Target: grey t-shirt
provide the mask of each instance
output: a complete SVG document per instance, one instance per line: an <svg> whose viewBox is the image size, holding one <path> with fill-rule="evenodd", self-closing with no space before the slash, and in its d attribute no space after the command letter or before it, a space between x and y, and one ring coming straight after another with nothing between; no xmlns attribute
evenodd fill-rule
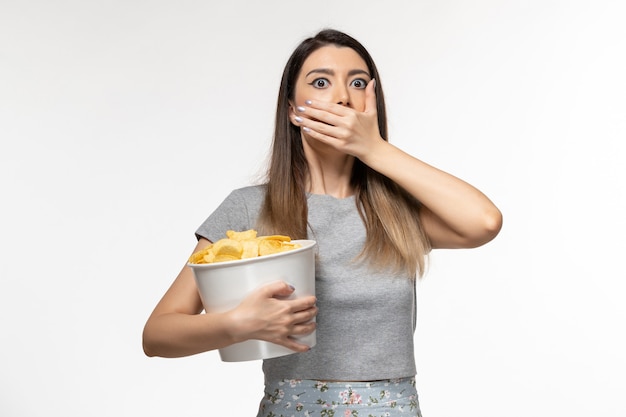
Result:
<svg viewBox="0 0 626 417"><path fill-rule="evenodd" d="M318 256L316 262L316 294L319 311L317 318L316 344L310 351L264 360L263 365L266 380L290 379L345 380L374 380L398 378L416 375L413 338L415 329L416 297L414 280L405 275L373 270L363 261L354 261L365 243L366 231L353 197L341 199L326 195L309 194L308 199L308 238L317 241ZM196 235L215 241L224 237L227 230L241 231L254 228L264 196L264 186L250 186L233 191L196 231Z"/></svg>

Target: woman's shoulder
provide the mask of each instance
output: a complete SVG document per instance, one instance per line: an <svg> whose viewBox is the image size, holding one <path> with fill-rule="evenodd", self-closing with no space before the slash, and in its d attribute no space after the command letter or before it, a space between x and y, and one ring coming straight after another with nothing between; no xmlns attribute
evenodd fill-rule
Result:
<svg viewBox="0 0 626 417"><path fill-rule="evenodd" d="M264 198L266 186L262 184L257 185L252 185L246 186L232 190L230 197L235 199L242 200L248 202L256 202L260 201Z"/></svg>

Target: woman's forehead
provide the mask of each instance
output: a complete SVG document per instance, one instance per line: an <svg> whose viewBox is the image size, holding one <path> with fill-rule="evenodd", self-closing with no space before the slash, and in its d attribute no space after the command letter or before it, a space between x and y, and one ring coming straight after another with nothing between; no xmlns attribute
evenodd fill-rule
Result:
<svg viewBox="0 0 626 417"><path fill-rule="evenodd" d="M363 59L356 51L349 47L344 47L333 45L328 45L320 48L311 53L304 62L300 73L306 75L308 70L320 68L340 70L345 69L349 70L356 69L368 70L367 64Z"/></svg>

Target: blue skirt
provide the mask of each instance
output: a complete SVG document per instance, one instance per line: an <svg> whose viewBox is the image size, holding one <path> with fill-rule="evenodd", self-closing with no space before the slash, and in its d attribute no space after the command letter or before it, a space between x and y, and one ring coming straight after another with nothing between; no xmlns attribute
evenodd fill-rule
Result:
<svg viewBox="0 0 626 417"><path fill-rule="evenodd" d="M414 377L398 379L363 382L328 382L312 380L292 380L266 381L264 397L260 403L258 417L421 417Z"/></svg>

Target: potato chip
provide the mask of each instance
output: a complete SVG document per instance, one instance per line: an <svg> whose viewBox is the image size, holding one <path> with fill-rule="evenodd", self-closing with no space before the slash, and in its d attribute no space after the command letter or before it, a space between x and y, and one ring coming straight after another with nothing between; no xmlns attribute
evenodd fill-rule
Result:
<svg viewBox="0 0 626 417"><path fill-rule="evenodd" d="M249 240L253 239L257 237L257 231L253 229L248 230L240 232L235 232L237 231L230 230L226 232L226 236L231 239L236 240L242 241Z"/></svg>
<svg viewBox="0 0 626 417"><path fill-rule="evenodd" d="M282 251L282 245L281 241L275 240L264 240L259 241L259 256L267 255L268 254L277 253Z"/></svg>
<svg viewBox="0 0 626 417"><path fill-rule="evenodd" d="M259 237L259 239L264 240L273 240L289 242L291 241L291 238L289 236L279 235L268 235L270 236L265 236Z"/></svg>
<svg viewBox="0 0 626 417"><path fill-rule="evenodd" d="M241 242L237 240L231 239L221 239L214 243L212 250L216 255L226 255L235 257L235 259L240 259L243 251L243 246Z"/></svg>
<svg viewBox="0 0 626 417"><path fill-rule="evenodd" d="M210 250L210 246L202 250L198 251L191 255L190 259L189 257L189 262L192 263L196 264L203 263L208 263L204 260L207 255L207 250Z"/></svg>
<svg viewBox="0 0 626 417"><path fill-rule="evenodd" d="M232 255L222 254L220 255L215 255L213 259L212 258L212 263L224 262L228 261L237 260L241 258Z"/></svg>
<svg viewBox="0 0 626 417"><path fill-rule="evenodd" d="M255 239L253 240L242 241L243 248L243 252L241 258L243 259L257 257L259 256L259 244L258 240Z"/></svg>
<svg viewBox="0 0 626 417"><path fill-rule="evenodd" d="M280 235L257 236L257 231L253 229L248 230L239 232L231 230L226 232L226 238L221 239L192 254L189 259L189 263L196 264L201 264L232 261L234 260L253 258L266 255L283 252L301 247L300 244L291 242L290 236Z"/></svg>
<svg viewBox="0 0 626 417"><path fill-rule="evenodd" d="M214 252L209 251L209 252L205 254L202 258L199 258L204 262L198 262L201 263L212 263L214 260L215 256Z"/></svg>

